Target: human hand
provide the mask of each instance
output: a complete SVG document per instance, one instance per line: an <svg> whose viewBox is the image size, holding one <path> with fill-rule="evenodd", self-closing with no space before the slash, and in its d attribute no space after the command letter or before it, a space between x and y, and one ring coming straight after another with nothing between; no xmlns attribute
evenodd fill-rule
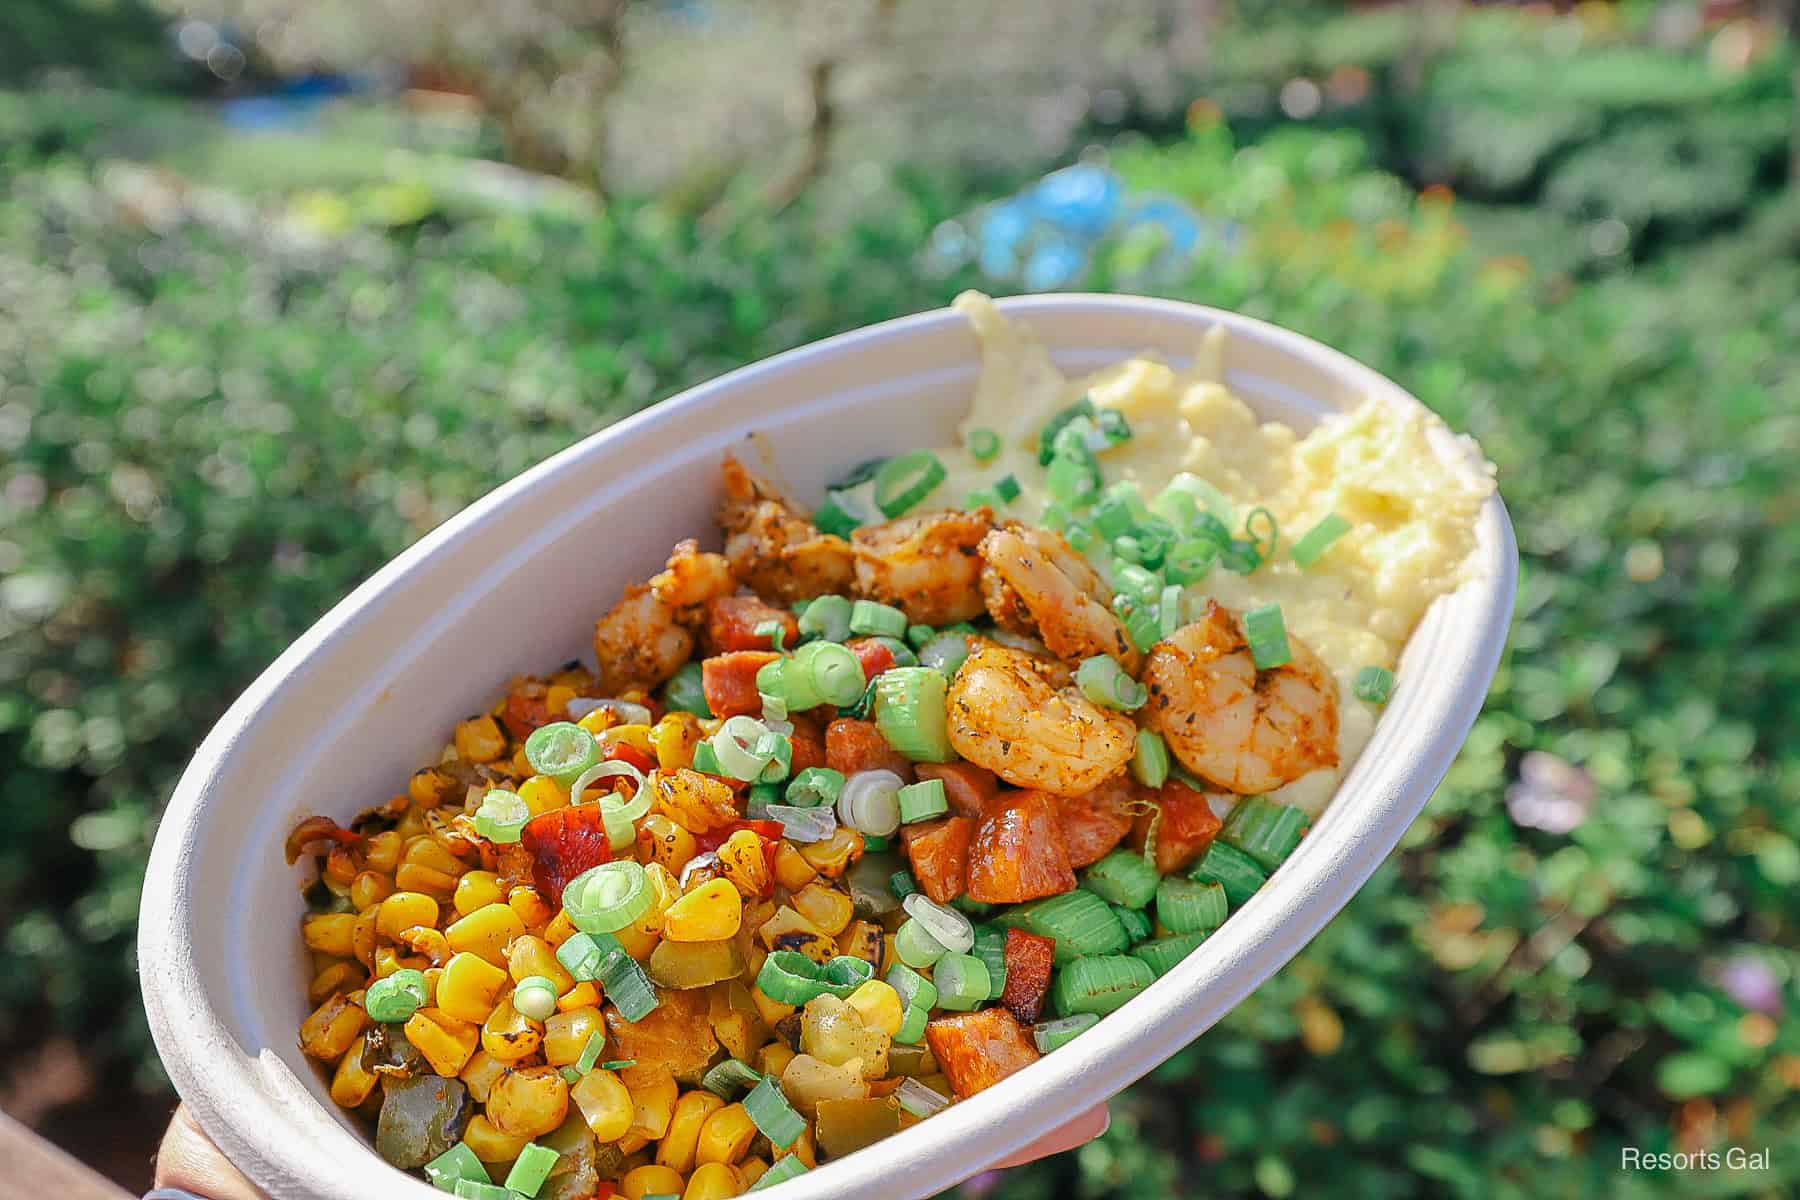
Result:
<svg viewBox="0 0 1800 1200"><path fill-rule="evenodd" d="M1108 1107L1104 1103L1085 1112L1070 1122L994 1165L994 1170L1022 1165L1054 1154L1073 1149L1097 1138L1108 1129L1110 1121Z"/></svg>

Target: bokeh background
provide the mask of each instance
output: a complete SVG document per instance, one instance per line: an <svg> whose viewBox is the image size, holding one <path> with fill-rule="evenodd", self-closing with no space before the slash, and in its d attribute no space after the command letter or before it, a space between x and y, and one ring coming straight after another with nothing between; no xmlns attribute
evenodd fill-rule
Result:
<svg viewBox="0 0 1800 1200"><path fill-rule="evenodd" d="M1124 289L1229 306L1303 330L1388 372L1487 448L1518 527L1524 574L1510 648L1483 715L1446 784L1388 865L1306 952L1222 1024L1116 1102L1111 1132L1071 1156L965 1184L965 1196L1784 1196L1799 1186L1800 758L1800 4L1653 0L1516 7L1427 0L1361 7L1288 0L14 0L0 15L0 1107L134 1189L146 1186L152 1138L172 1099L147 1038L132 963L137 890L160 806L191 749L242 686L341 595L398 550L495 484L593 430L720 371L833 332L943 303L960 290ZM1777 1146L1767 1173L1620 1174L1618 1148L1697 1149Z"/></svg>

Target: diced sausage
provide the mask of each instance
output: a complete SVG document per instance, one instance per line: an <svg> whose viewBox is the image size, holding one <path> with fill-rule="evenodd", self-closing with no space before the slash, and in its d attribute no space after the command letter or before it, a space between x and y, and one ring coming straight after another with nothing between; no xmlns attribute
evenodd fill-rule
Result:
<svg viewBox="0 0 1800 1200"><path fill-rule="evenodd" d="M1030 1035L1005 1007L995 1007L980 1011L937 1018L927 1023L926 1036L930 1050L949 1081L957 1099L964 1099L986 1088L1036 1061L1040 1056Z"/></svg>
<svg viewBox="0 0 1800 1200"><path fill-rule="evenodd" d="M991 903L1016 903L1068 892L1077 885L1056 816L1056 798L1042 791L1022 790L1000 794L977 826L969 854L968 893L975 900Z"/></svg>
<svg viewBox="0 0 1800 1200"><path fill-rule="evenodd" d="M999 786L996 776L989 770L971 763L959 761L945 764L921 763L916 765L915 770L920 779L938 778L943 781L950 811L956 815L979 819L984 814L988 804L998 794Z"/></svg>
<svg viewBox="0 0 1800 1200"><path fill-rule="evenodd" d="M810 767L827 767L824 728L824 721L807 713L790 713L788 719L795 726L790 738L792 746L790 773L795 774Z"/></svg>
<svg viewBox="0 0 1800 1200"><path fill-rule="evenodd" d="M781 656L771 651L744 650L718 655L704 660L702 664L703 691L708 705L714 715L721 718L737 715L761 713L762 704L756 683L756 675L762 667Z"/></svg>
<svg viewBox="0 0 1800 1200"><path fill-rule="evenodd" d="M1182 870L1203 856L1221 825L1205 795L1172 778L1156 792L1145 791L1139 794L1156 806L1156 810L1136 817L1131 840L1136 848L1143 849L1154 821L1154 865L1160 873L1167 874Z"/></svg>
<svg viewBox="0 0 1800 1200"><path fill-rule="evenodd" d="M859 771L882 769L893 771L909 782L913 778L912 763L886 743L873 722L840 717L831 722L826 731L825 744L827 765L849 776Z"/></svg>
<svg viewBox="0 0 1800 1200"><path fill-rule="evenodd" d="M1050 984L1056 943L1054 939L1014 928L1007 930L1004 951L1006 977L1000 1003L1022 1023L1033 1024L1041 1018L1045 999Z"/></svg>
<svg viewBox="0 0 1800 1200"><path fill-rule="evenodd" d="M966 888L968 856L977 822L965 817L947 817L903 826L901 837L915 879L926 896L937 903L947 904L963 893Z"/></svg>
<svg viewBox="0 0 1800 1200"><path fill-rule="evenodd" d="M757 626L767 621L779 622L784 631L782 645L790 650L799 639L798 621L790 610L775 607L752 595L732 595L713 599L707 604L705 634L706 645L711 653L718 654L734 651L772 650L772 639L766 634L758 635L755 631Z"/></svg>
<svg viewBox="0 0 1800 1200"><path fill-rule="evenodd" d="M1122 773L1087 793L1062 799L1058 806L1058 818L1071 866L1078 869L1096 862L1114 849L1131 830L1134 787L1128 775Z"/></svg>

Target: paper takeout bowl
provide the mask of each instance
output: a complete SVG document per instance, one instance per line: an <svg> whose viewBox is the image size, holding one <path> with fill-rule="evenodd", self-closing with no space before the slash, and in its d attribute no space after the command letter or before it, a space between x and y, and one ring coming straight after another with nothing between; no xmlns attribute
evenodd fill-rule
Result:
<svg viewBox="0 0 1800 1200"><path fill-rule="evenodd" d="M512 675L590 655L591 624L627 584L654 572L675 540L712 533L720 455L755 430L767 435L788 482L809 501L844 466L900 448L949 443L979 371L977 340L962 316L940 309L831 338L725 375L588 438L492 492L420 541L340 602L257 679L210 732L178 785L159 830L144 887L140 941L142 989L156 1043L177 1089L228 1156L277 1200L427 1200L442 1193L384 1164L296 1047L309 971L296 929L304 907L282 841L297 817L319 811L342 820L396 792L418 764L434 757L453 722L485 706ZM1270 882L1193 955L1099 1026L1021 1073L910 1130L780 1187L782 1198L926 1196L1000 1159L1138 1079L1224 1015L1304 946L1376 869L1439 783L1477 714L1503 648L1514 594L1517 558L1508 517L1497 496L1480 513L1477 578L1434 605L1404 651L1393 701L1328 811ZM1085 371L1145 350L1185 365L1209 325L1227 328L1226 383L1261 415L1302 427L1369 397L1409 407L1419 402L1381 375L1310 339L1240 315L1182 303L1120 296L1056 295L1001 301L1007 316L1028 322L1065 371ZM1473 472L1465 452L1446 435L1438 451Z"/></svg>

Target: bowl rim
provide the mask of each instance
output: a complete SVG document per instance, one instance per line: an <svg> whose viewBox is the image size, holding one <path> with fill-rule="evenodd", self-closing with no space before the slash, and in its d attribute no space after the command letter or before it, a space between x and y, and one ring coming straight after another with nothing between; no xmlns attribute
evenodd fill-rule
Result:
<svg viewBox="0 0 1800 1200"><path fill-rule="evenodd" d="M1478 515L1477 573L1449 662L1435 666L1433 692L1444 699L1430 727L1411 735L1410 752L1375 764L1361 757L1317 824L1332 836L1309 836L1281 870L1287 886L1261 891L1209 940L1210 954L1187 959L1091 1032L1022 1073L956 1105L956 1121L924 1122L880 1144L906 1153L903 1192L876 1148L827 1164L782 1186L789 1200L816 1200L857 1190L873 1195L927 1195L999 1161L1134 1082L1234 1007L1310 941L1376 870L1430 798L1478 715L1506 642L1517 581L1517 549L1505 507L1496 490ZM182 879L195 861L197 832L224 764L257 714L298 670L359 614L402 586L415 567L531 489L677 413L723 401L745 385L876 343L934 333L967 317L948 306L878 323L795 348L726 373L594 433L498 486L407 548L344 597L279 655L231 705L202 742L174 790L159 825L143 886L138 943L143 998L152 1033L167 1072L205 1130L257 1184L279 1197L319 1196L320 1165L280 1134L287 1118L279 1101L230 1056L238 1045L206 993L185 913L197 901ZM1380 373L1306 336L1242 314L1182 301L1114 294L1058 293L999 299L1006 317L1139 314L1204 328L1223 325L1230 341L1249 340L1282 357L1306 363L1350 390L1423 408L1416 398ZM325 1185L346 1182L355 1196L439 1195L420 1179L400 1188L364 1139L367 1163L327 1166ZM1028 1089L1080 1089L1066 1106L1026 1103ZM1361 783L1354 828L1331 817L1348 807L1336 802L1354 778Z"/></svg>

